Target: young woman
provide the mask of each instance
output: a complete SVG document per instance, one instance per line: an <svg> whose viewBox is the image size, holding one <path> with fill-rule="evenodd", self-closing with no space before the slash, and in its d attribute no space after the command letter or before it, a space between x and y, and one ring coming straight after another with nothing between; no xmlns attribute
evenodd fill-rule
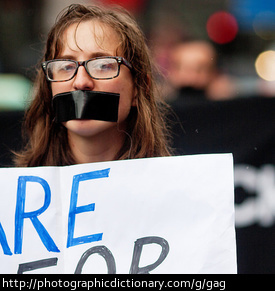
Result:
<svg viewBox="0 0 275 291"><path fill-rule="evenodd" d="M156 94L155 84L153 78L151 59L142 33L137 24L127 12L121 9L111 9L96 7L87 7L80 5L71 5L60 17L49 33L44 57L41 69L39 69L35 86L35 95L25 117L24 128L28 139L25 147L21 152L16 154L15 162L16 166L56 166L134 158L140 158L170 155L167 130L164 119L163 106ZM68 96L73 92L107 92L119 95L118 117L117 122L83 118L69 120L57 122L53 106L53 97L63 95Z"/></svg>

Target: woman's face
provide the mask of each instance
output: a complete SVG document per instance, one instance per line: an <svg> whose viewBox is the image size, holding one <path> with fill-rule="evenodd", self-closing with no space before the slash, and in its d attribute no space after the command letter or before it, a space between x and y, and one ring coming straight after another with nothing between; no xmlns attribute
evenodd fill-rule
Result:
<svg viewBox="0 0 275 291"><path fill-rule="evenodd" d="M81 22L79 25L73 23L65 32L63 38L64 45L61 53L58 58L70 59L78 61L84 61L95 57L104 56L115 56L118 54L117 49L119 45L119 40L117 34L112 28L97 21L90 20ZM95 80L90 77L83 66L79 66L76 76L71 80L64 82L52 82L52 92L53 96L60 93L78 90L103 91L108 92L119 93L120 97L118 117L119 129L125 129L126 121L132 106L136 106L135 90L131 72L125 65L121 65L119 76L113 79L105 80ZM117 123L94 120L71 120L64 123L69 133L81 136L90 137L108 130L112 128L117 128Z"/></svg>

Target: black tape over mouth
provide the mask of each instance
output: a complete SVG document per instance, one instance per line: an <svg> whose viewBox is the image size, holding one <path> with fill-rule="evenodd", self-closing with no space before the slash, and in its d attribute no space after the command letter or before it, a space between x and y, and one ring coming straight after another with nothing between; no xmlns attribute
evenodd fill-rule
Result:
<svg viewBox="0 0 275 291"><path fill-rule="evenodd" d="M118 118L118 114L119 100L120 94L116 93L97 91L85 91L80 90L76 91L73 91L56 94L53 98L53 107L57 123L68 121L70 120L87 119L100 120L104 121L117 122Z"/></svg>

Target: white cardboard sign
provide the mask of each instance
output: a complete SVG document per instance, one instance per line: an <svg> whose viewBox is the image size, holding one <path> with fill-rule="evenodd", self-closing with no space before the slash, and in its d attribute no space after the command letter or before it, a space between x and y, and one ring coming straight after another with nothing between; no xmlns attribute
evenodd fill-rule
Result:
<svg viewBox="0 0 275 291"><path fill-rule="evenodd" d="M234 202L233 167L232 154L217 154L143 159L97 163L62 167L15 168L0 168L1 197L0 210L0 273L122 273L236 273L236 250L234 220Z"/></svg>

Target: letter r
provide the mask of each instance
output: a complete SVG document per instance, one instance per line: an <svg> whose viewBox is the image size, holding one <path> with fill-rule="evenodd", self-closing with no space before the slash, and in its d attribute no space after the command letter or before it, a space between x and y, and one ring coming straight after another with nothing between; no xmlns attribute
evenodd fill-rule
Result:
<svg viewBox="0 0 275 291"><path fill-rule="evenodd" d="M38 216L42 214L46 210L50 204L51 198L51 193L50 188L47 182L43 179L39 177L35 176L20 176L18 179L17 200L15 216L15 244L14 249L15 247L14 254L21 254L22 252L23 225L24 219L29 218L31 221L47 250L53 252L60 252L53 240L41 222L39 221ZM27 182L34 182L38 183L43 187L45 194L44 205L39 209L35 211L29 212L25 212L26 187Z"/></svg>
<svg viewBox="0 0 275 291"><path fill-rule="evenodd" d="M133 255L132 262L130 270L130 274L149 274L149 272L153 270L162 263L167 256L169 252L169 245L167 241L163 238L159 237L155 237L151 236L153 237L146 237L138 239L135 243ZM147 244L159 244L162 248L161 254L160 255L157 261L150 265L143 267L139 267L139 264L141 256L143 246Z"/></svg>

